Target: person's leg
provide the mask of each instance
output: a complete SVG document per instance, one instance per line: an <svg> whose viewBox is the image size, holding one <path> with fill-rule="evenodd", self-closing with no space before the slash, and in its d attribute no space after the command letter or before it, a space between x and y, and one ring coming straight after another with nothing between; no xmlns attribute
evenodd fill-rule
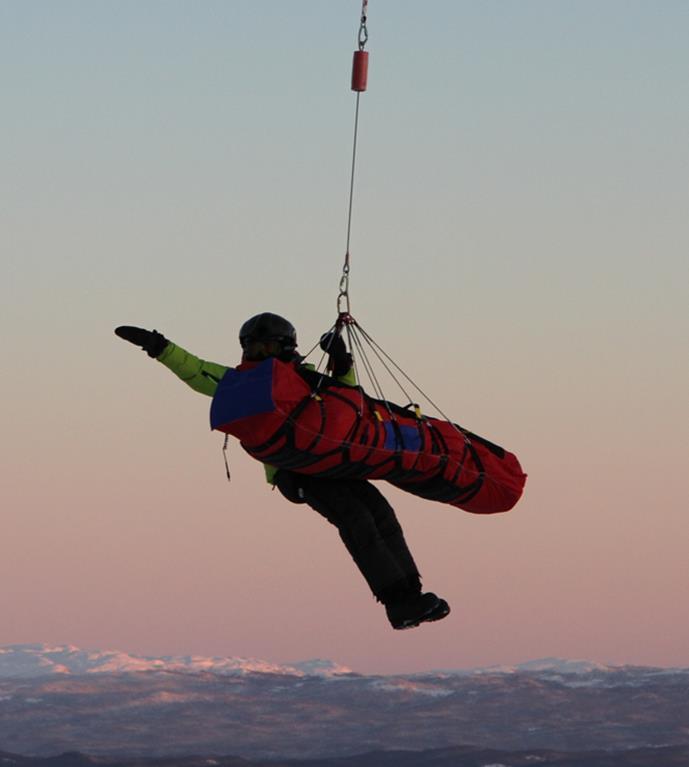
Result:
<svg viewBox="0 0 689 767"><path fill-rule="evenodd" d="M441 619L450 612L447 603L432 593L422 594L419 574L393 509L375 487L364 481L321 479L280 470L276 476L276 485L286 498L295 503L307 503L337 528L342 540L377 600L385 605L388 618L393 627L399 629L417 626L420 622Z"/></svg>
<svg viewBox="0 0 689 767"><path fill-rule="evenodd" d="M281 469L276 475L276 485L285 498L294 503L306 503L336 527L345 546L377 599L382 602L387 593L407 591L408 585L408 574L410 566L416 574L410 554L411 566L406 559L398 560L396 547L390 547L390 539L402 533L395 518L385 524L381 522L386 510L378 511L369 508L365 494L359 488L367 483L348 480L320 479L287 471Z"/></svg>
<svg viewBox="0 0 689 767"><path fill-rule="evenodd" d="M369 510L380 535L389 550L405 574L405 580L411 592L421 593L421 580L417 566L406 542L403 531L394 510L385 497L372 482L365 481L352 483L352 492Z"/></svg>
<svg viewBox="0 0 689 767"><path fill-rule="evenodd" d="M382 535L372 511L353 489L360 483L349 480L321 479L308 476L300 479L304 500L338 529L341 539L374 595L380 601L384 601L387 594L405 589L407 585L407 574L404 564L399 561L394 550L389 546L387 538Z"/></svg>
<svg viewBox="0 0 689 767"><path fill-rule="evenodd" d="M422 622L441 620L449 614L450 608L446 601L431 593L422 594L420 574L404 537L403 532L393 508L372 482L363 481L352 484L352 492L370 510L381 537L405 573L405 587L392 589L382 596L390 623L396 628L411 628Z"/></svg>

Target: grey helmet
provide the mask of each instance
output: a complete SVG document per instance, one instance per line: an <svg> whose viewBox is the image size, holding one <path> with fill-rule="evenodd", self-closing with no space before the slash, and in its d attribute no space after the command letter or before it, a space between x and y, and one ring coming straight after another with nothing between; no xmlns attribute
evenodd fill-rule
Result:
<svg viewBox="0 0 689 767"><path fill-rule="evenodd" d="M240 329L239 336L240 343L247 359L261 359L272 356L287 360L293 358L297 345L297 335L294 326L286 319L278 315L268 312L264 312L250 318L244 322Z"/></svg>

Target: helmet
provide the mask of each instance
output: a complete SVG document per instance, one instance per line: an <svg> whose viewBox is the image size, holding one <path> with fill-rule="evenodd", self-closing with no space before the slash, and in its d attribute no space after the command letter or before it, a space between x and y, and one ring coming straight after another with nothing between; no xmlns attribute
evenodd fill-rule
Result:
<svg viewBox="0 0 689 767"><path fill-rule="evenodd" d="M247 359L263 359L270 356L274 356L284 359L291 359L297 346L297 337L295 328L289 321L278 315L269 312L265 312L249 318L241 327L239 334L240 343Z"/></svg>

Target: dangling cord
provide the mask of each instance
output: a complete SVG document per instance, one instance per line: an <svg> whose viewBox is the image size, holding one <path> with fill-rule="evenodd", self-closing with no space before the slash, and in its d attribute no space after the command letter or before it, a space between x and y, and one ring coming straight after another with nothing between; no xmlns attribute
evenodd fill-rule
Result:
<svg viewBox="0 0 689 767"><path fill-rule="evenodd" d="M226 432L222 449L226 471L227 480L231 482L231 478L227 454L229 436Z"/></svg>

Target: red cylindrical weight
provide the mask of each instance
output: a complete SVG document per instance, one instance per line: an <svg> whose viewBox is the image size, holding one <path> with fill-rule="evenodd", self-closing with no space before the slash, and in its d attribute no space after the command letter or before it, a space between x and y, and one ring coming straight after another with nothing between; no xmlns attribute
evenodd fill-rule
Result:
<svg viewBox="0 0 689 767"><path fill-rule="evenodd" d="M358 50L354 52L353 59L351 86L352 91L362 92L366 91L367 85L368 59L368 51Z"/></svg>

